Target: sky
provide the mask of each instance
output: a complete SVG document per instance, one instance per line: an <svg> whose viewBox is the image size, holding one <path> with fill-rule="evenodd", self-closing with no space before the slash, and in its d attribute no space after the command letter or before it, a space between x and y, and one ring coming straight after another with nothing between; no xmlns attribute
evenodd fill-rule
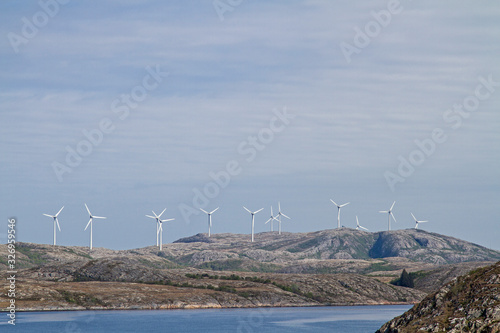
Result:
<svg viewBox="0 0 500 333"><path fill-rule="evenodd" d="M393 229L414 228L412 213L420 220L430 220L419 227L500 250L500 145L500 4L496 1L336 1L304 0L274 1L255 0L163 1L82 1L58 0L23 1L6 0L0 3L0 153L0 216L5 222L0 241L5 244L8 218L15 218L17 241L52 244L53 220L41 214L55 214L61 207L57 245L89 246L89 230L83 231L89 219L84 202L94 215L108 217L93 223L93 246L127 250L156 244L156 223L144 215L165 210L163 217L176 219L164 224L163 243L207 231L207 216L198 209L214 210L212 233L251 233L251 216L243 208L263 211L255 215L255 232L270 231L265 222L281 203L281 211L292 219L283 221L284 232L309 232L337 227L337 209L330 200L350 204L341 209L341 225L354 228L357 215L361 224L373 232L387 230L387 214L378 213L395 203Z"/></svg>

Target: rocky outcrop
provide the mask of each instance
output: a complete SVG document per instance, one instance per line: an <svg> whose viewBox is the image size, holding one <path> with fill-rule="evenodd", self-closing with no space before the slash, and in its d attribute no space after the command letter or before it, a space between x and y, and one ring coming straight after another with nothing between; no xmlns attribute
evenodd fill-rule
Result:
<svg viewBox="0 0 500 333"><path fill-rule="evenodd" d="M475 270L466 275L457 278L426 298L407 312L382 326L377 332L382 333L437 332L450 332L454 333L469 332L500 332L500 261L494 265Z"/></svg>
<svg viewBox="0 0 500 333"><path fill-rule="evenodd" d="M379 232L376 240L369 252L370 258L404 257L416 261L432 263L439 265L473 261L482 261L499 260L499 253L469 242L450 237L415 229L409 229L407 230L400 230Z"/></svg>
<svg viewBox="0 0 500 333"><path fill-rule="evenodd" d="M415 303L422 299L426 294L417 290L392 286L369 277L355 274L284 274L240 272L225 272L223 276L216 272L191 269L149 269L129 259L123 258L104 258L67 266L63 268L54 265L36 269L27 269L18 273L16 302L16 307L19 311L34 310L114 309L154 309L232 307L348 305ZM8 302L3 292L0 296L0 307L6 309ZM52 275L46 275L47 271L52 271Z"/></svg>
<svg viewBox="0 0 500 333"><path fill-rule="evenodd" d="M437 265L453 264L465 262L490 261L494 262L500 260L500 253L462 240L421 230L410 229L372 233L345 228L307 233L284 233L280 235L270 232L255 234L255 242L250 242L248 235L228 234L213 234L210 238L205 234L199 234L179 240L171 244L164 244L162 252L154 246L131 250L115 251L96 247L91 251L83 247L56 246L24 243L17 243L17 262L19 267L33 267L53 262L65 262L124 256L149 261L154 266L160 265L172 267L185 266L223 270L254 270L282 272L291 271L299 271L305 260L309 260L306 272L311 274L314 267L321 267L316 273L332 271L328 266L328 261L343 260L360 260L381 259L386 261L390 258L404 258L408 261ZM7 245L0 245L0 256L7 257ZM394 271L407 268L408 264L392 267ZM323 263L319 266L314 264L314 261ZM0 262L0 267L6 267L5 263ZM383 267L387 272L390 267ZM368 273L366 270L357 273Z"/></svg>

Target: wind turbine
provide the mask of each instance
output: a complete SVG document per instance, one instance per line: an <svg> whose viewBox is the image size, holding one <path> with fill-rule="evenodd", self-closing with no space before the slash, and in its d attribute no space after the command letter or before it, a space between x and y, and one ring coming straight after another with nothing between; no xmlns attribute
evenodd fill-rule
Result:
<svg viewBox="0 0 500 333"><path fill-rule="evenodd" d="M146 215L146 217L152 218L156 220L156 236L157 234L156 246L159 246L158 232L159 228L159 219L160 219L162 214L165 212L166 208L158 215L153 211L154 216Z"/></svg>
<svg viewBox="0 0 500 333"><path fill-rule="evenodd" d="M279 221L274 217L273 212L272 205L271 208L271 214L270 218L264 223L267 224L269 222L271 222L270 227L271 225L271 232L273 232L273 220Z"/></svg>
<svg viewBox="0 0 500 333"><path fill-rule="evenodd" d="M331 199L330 199L332 203L333 203L337 206L338 210L338 227L336 228L340 228L341 227L340 222L340 209L345 206L349 204L349 202L341 205L339 205L336 203Z"/></svg>
<svg viewBox="0 0 500 333"><path fill-rule="evenodd" d="M250 210L243 206L244 209L250 213L252 217L251 234L251 242L254 242L254 215L263 210L263 208L259 209L258 211L252 212Z"/></svg>
<svg viewBox="0 0 500 333"><path fill-rule="evenodd" d="M418 221L412 213L411 214L416 223L415 228L416 229L418 229L418 224L421 223L425 223L429 221Z"/></svg>
<svg viewBox="0 0 500 333"><path fill-rule="evenodd" d="M158 230L159 240L160 238L159 243L160 244L159 247L160 247L159 250L162 251L162 234L163 230L162 227L162 223L170 221L175 220L174 218L163 220L162 221L159 217L158 219L158 222L159 226Z"/></svg>
<svg viewBox="0 0 500 333"><path fill-rule="evenodd" d="M366 228L361 226L359 223L358 217L356 215L356 219L357 225L356 230L362 229L368 231L370 231Z"/></svg>
<svg viewBox="0 0 500 333"><path fill-rule="evenodd" d="M61 231L59 223L57 218L60 212L63 210L64 206L54 215L42 214L45 216L53 218L54 226L53 244L54 245L56 245L56 223L59 230L60 231Z"/></svg>
<svg viewBox="0 0 500 333"><path fill-rule="evenodd" d="M87 225L84 230L86 230L90 224L90 250L92 250L92 223L94 218L99 219L106 219L106 217L93 216L90 211L87 205L85 203L85 206L89 214L90 219Z"/></svg>
<svg viewBox="0 0 500 333"><path fill-rule="evenodd" d="M394 220L394 222L397 222L392 212L393 208L395 204L395 201L394 201L391 207L388 211L378 211L381 213L388 213L388 228L389 232L391 230L391 226L390 221L391 217L391 215Z"/></svg>
<svg viewBox="0 0 500 333"><path fill-rule="evenodd" d="M200 208L200 210L208 215L208 237L212 236L211 235L211 228L212 224L211 217L212 214L220 208L218 206L217 208L210 212L208 212Z"/></svg>
<svg viewBox="0 0 500 333"><path fill-rule="evenodd" d="M279 211L277 215L278 219L279 217L278 223L279 221L279 234L281 234L281 216L284 216L286 218L291 219L291 218L282 213L280 207L280 202L278 203Z"/></svg>

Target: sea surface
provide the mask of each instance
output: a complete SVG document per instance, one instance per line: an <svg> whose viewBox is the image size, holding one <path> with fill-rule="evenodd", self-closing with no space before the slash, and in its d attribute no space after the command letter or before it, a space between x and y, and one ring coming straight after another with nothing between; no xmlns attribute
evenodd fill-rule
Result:
<svg viewBox="0 0 500 333"><path fill-rule="evenodd" d="M310 332L344 333L348 332L373 333L384 323L408 310L411 305L383 305L379 306L319 307L283 308L238 309L171 310L83 311L40 312L16 313L16 326L8 325L6 313L0 324L0 332L56 332L60 333L97 332L194 332L198 333L207 332L232 332L245 333L254 332L258 333L269 332L277 333Z"/></svg>

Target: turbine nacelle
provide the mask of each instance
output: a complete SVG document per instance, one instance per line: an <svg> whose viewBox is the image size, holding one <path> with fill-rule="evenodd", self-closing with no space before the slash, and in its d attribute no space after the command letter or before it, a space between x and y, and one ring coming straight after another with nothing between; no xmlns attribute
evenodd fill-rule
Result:
<svg viewBox="0 0 500 333"><path fill-rule="evenodd" d="M341 224L340 223L340 209L345 206L349 204L350 202L343 204L339 205L331 199L330 199L332 203L336 205L338 209L338 219L337 228L340 228Z"/></svg>
<svg viewBox="0 0 500 333"><path fill-rule="evenodd" d="M370 231L366 228L361 226L359 223L358 217L356 215L356 221L357 223L356 230L362 229L368 231Z"/></svg>
<svg viewBox="0 0 500 333"><path fill-rule="evenodd" d="M61 229L58 220L58 216L64 208L64 206L54 215L42 214L45 216L50 217L53 219L54 227L53 244L54 245L56 245L56 225L59 231L61 231Z"/></svg>
<svg viewBox="0 0 500 333"><path fill-rule="evenodd" d="M395 200L388 211L378 211L381 213L387 213L388 215L388 229L389 231L391 230L390 223L391 216L395 223L396 222L397 222L392 212L393 209L396 201Z"/></svg>
<svg viewBox="0 0 500 333"><path fill-rule="evenodd" d="M418 224L421 223L426 223L430 221L421 221L417 220L415 216L411 213L410 213L413 218L414 219L416 224L415 225L415 229L418 229Z"/></svg>

